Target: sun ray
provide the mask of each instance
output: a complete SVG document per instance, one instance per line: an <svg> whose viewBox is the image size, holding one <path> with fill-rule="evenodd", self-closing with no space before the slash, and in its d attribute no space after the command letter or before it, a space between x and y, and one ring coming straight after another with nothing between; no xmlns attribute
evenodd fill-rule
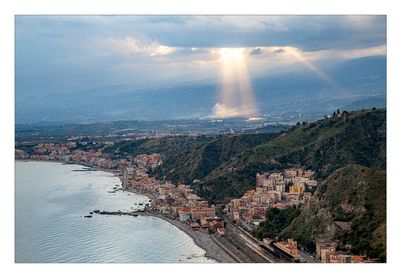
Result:
<svg viewBox="0 0 400 278"><path fill-rule="evenodd" d="M229 117L250 117L257 112L257 111L251 84L247 69L246 60L243 48L222 48L219 50L222 76L222 86L220 96L220 102L215 105L213 111L214 117L222 118Z"/></svg>
<svg viewBox="0 0 400 278"><path fill-rule="evenodd" d="M288 48L287 47L286 52L294 57L298 60L315 74L333 87L342 95L348 95L348 94L344 88L343 88L329 76L321 70L315 65L304 57L297 49L292 48Z"/></svg>

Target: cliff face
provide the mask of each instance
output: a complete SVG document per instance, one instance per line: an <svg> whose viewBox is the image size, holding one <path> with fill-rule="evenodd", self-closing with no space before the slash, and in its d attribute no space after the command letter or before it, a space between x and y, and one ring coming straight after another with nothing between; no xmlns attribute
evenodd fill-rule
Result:
<svg viewBox="0 0 400 278"><path fill-rule="evenodd" d="M338 240L342 249L346 244L351 246L352 252L356 254L365 254L372 257L379 257L384 262L386 258L386 172L375 170L354 164L345 166L337 170L322 182L313 196L303 208L299 216L285 229L281 233L281 237L294 237L301 244L311 249L317 239Z"/></svg>

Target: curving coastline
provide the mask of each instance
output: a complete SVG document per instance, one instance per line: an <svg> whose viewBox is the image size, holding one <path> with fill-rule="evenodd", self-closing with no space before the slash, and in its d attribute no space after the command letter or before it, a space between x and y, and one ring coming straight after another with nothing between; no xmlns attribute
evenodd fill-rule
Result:
<svg viewBox="0 0 400 278"><path fill-rule="evenodd" d="M206 252L204 256L215 261L219 263L233 263L238 262L214 241L211 235L204 231L195 231L190 228L190 226L185 223L178 220L172 220L157 212L153 211L152 212L140 213L139 212L140 216L147 217L155 217L165 221L174 226L189 236L193 240L194 244L202 249ZM109 173L119 178L121 183L122 183L121 175L116 171L99 167L88 165L84 165L76 163L67 163L60 161L37 160L31 159L24 159L22 160L17 160L15 161L28 162L51 162L69 164L73 164L85 167L91 167L93 170L105 172ZM150 199L154 199L153 195L144 193L133 190L128 191L138 195L145 196Z"/></svg>
<svg viewBox="0 0 400 278"><path fill-rule="evenodd" d="M204 232L200 231L195 231L191 229L188 225L178 220L174 220L166 217L159 213L155 212L148 212L140 214L141 216L150 217L156 217L169 223L177 228L189 236L193 240L195 244L201 248L206 251L205 256L206 257L215 261L219 263L234 263L239 262L231 256L218 245L214 241L211 236ZM110 173L119 178L122 185L122 180L120 175L116 172L109 169L104 169L99 167L93 166L89 166L96 170ZM133 190L126 190L137 195L146 196L144 197L155 200L153 195Z"/></svg>
<svg viewBox="0 0 400 278"><path fill-rule="evenodd" d="M219 263L236 263L239 262L218 245L215 242L212 235L208 235L205 231L194 231L186 224L178 220L173 220L166 217L160 214L156 213L148 213L148 217L156 217L163 220L168 222L176 227L193 239L194 243L198 246L206 251L205 256L210 259L214 260ZM146 216L146 214L142 214L140 215Z"/></svg>

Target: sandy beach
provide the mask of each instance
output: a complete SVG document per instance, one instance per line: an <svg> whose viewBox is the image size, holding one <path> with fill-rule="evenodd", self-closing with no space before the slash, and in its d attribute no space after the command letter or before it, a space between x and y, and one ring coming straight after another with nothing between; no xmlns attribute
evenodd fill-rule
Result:
<svg viewBox="0 0 400 278"><path fill-rule="evenodd" d="M161 214L155 211L151 212L141 213L140 215L147 217L147 216L151 216L156 217L168 222L176 227L185 233L192 238L196 245L197 245L206 251L205 256L216 261L220 263L236 263L239 261L233 257L235 255L231 255L217 244L213 238L213 235L209 235L208 232L201 230L194 230L187 224L178 220L174 220L164 216ZM126 190L135 194L146 196L154 202L154 197L152 194L139 192L135 190Z"/></svg>
<svg viewBox="0 0 400 278"><path fill-rule="evenodd" d="M173 220L163 216L157 213L144 213L143 216L146 217L146 214L151 217L156 217L168 222L187 234L187 235L191 237L196 244L197 245L206 251L205 256L216 261L220 263L237 263L238 261L236 260L219 246L213 239L213 235L209 235L207 232L199 230L195 231L190 226L185 223L178 220Z"/></svg>

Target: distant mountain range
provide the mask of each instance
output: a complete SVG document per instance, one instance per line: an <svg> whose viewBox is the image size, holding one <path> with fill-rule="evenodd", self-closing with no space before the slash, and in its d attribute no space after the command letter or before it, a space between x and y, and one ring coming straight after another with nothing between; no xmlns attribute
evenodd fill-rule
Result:
<svg viewBox="0 0 400 278"><path fill-rule="evenodd" d="M41 97L32 97L28 99L16 101L16 123L23 123L46 121L69 122L88 122L130 120L145 120L198 118L210 116L214 105L218 102L220 86L217 80L205 80L166 85L150 84L146 86L137 87L128 85L109 86L92 90L66 94L51 94ZM352 110L361 108L386 107L386 56L376 56L349 60L329 66L322 67L323 72L333 80L328 82L313 72L306 69L282 73L273 73L252 79L253 90L260 112L267 117L291 121L299 121L316 119L338 108Z"/></svg>

